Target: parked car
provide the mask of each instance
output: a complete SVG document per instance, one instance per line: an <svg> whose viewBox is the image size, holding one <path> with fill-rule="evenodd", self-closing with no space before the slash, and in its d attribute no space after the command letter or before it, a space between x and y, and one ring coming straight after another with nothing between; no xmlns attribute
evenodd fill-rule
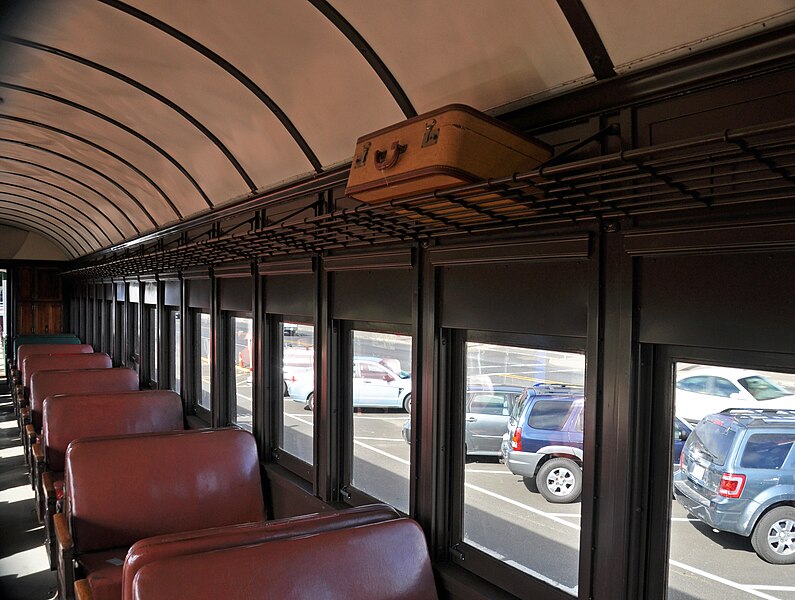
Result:
<svg viewBox="0 0 795 600"><path fill-rule="evenodd" d="M555 503L569 503L578 500L582 490L583 430L585 401L581 392L565 386L541 386L529 389L519 400L509 421L508 430L504 436L501 451L506 464L511 472L522 477L526 487L532 491L538 491L547 501ZM672 460L677 462L686 440L691 432L690 425L674 417L674 427Z"/></svg>
<svg viewBox="0 0 795 600"><path fill-rule="evenodd" d="M353 364L353 407L360 407L403 408L407 412L411 412L411 392L412 384L410 376L403 377L388 367L385 363L388 359L372 360L355 357ZM305 401L306 410L312 410L314 406L314 370L307 370L293 375L290 380L285 380L288 390L288 394L291 398Z"/></svg>
<svg viewBox="0 0 795 600"><path fill-rule="evenodd" d="M795 395L757 372L725 367L706 366L679 372L676 383L676 416L695 424L699 422L705 415L717 413L729 408L774 408L795 409Z"/></svg>
<svg viewBox="0 0 795 600"><path fill-rule="evenodd" d="M465 451L466 455L500 456L502 439L507 427L509 417L514 406L524 391L524 387L503 385L489 386L479 384L468 387L467 391L465 425ZM402 430L402 436L407 443L411 443L411 421L407 420L404 424Z"/></svg>
<svg viewBox="0 0 795 600"><path fill-rule="evenodd" d="M285 322L282 324L283 330L283 335L288 336L293 336L297 335L298 325L294 323Z"/></svg>
<svg viewBox="0 0 795 600"><path fill-rule="evenodd" d="M765 561L775 564L795 564L795 436L795 410L751 409L730 409L717 414L709 415L700 421L690 436L682 454L680 468L675 474L674 489L675 498L689 513L714 529L749 537L754 550Z"/></svg>

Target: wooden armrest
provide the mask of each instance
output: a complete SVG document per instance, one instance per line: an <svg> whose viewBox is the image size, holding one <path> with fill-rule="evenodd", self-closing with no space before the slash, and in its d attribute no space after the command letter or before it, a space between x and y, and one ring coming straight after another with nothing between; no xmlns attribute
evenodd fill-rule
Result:
<svg viewBox="0 0 795 600"><path fill-rule="evenodd" d="M29 423L25 427L26 436L28 440L31 445L35 442L37 434L33 425Z"/></svg>
<svg viewBox="0 0 795 600"><path fill-rule="evenodd" d="M23 422L24 423L29 424L30 422L30 408L29 406L25 406L21 408L21 415Z"/></svg>
<svg viewBox="0 0 795 600"><path fill-rule="evenodd" d="M43 448L40 442L35 442L31 447L31 451L35 461L39 464L43 465L44 461L44 453Z"/></svg>
<svg viewBox="0 0 795 600"><path fill-rule="evenodd" d="M75 597L76 600L93 600L93 596L90 585L86 579L81 579L76 581L74 585Z"/></svg>
<svg viewBox="0 0 795 600"><path fill-rule="evenodd" d="M51 471L46 471L42 473L41 480L42 486L45 492L45 496L48 500L52 499L55 500L57 496L56 495L56 489L55 489L53 476Z"/></svg>
<svg viewBox="0 0 795 600"><path fill-rule="evenodd" d="M73 546L73 540L70 532L68 526L66 515L62 513L54 514L54 525L57 543L61 552L72 550Z"/></svg>

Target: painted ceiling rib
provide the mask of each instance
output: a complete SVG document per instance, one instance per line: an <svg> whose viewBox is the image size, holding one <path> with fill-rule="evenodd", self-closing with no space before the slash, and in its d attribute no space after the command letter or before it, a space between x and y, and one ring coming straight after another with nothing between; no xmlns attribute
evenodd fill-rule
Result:
<svg viewBox="0 0 795 600"><path fill-rule="evenodd" d="M329 20L353 45L362 55L390 93L407 119L418 115L407 95L397 80L380 57L361 34L326 0L307 0Z"/></svg>
<svg viewBox="0 0 795 600"><path fill-rule="evenodd" d="M123 130L148 145L172 164L193 186L205 201L209 208L214 208L213 204L193 176L172 156L161 147L141 133L122 123L92 108L47 92L6 82L0 81L0 88L6 88L52 100L82 111L107 122Z"/></svg>
<svg viewBox="0 0 795 600"><path fill-rule="evenodd" d="M566 18L582 49L584 54L590 65L597 80L607 79L616 76L613 63L602 40L581 0L557 0L558 5Z"/></svg>
<svg viewBox="0 0 795 600"><path fill-rule="evenodd" d="M160 102L176 112L197 129L215 145L227 159L251 190L255 191L255 184L238 160L219 138L197 119L176 103L155 90L132 78L110 68L75 54L32 41L5 35L0 35L0 39L33 49L53 54L98 71L115 78L135 88Z"/></svg>
<svg viewBox="0 0 795 600"><path fill-rule="evenodd" d="M173 203L166 193L162 190L158 184L142 171L124 158L108 149L79 135L50 125L27 119L10 115L0 114L0 119L5 119L44 129L79 141L110 156L123 164L132 170L156 189L163 199L173 210L180 220L184 218L182 214Z"/></svg>
<svg viewBox="0 0 795 600"><path fill-rule="evenodd" d="M33 193L41 195L61 204L65 204L76 212L88 222L94 222L91 217L77 207L67 201L47 193L41 191L37 189L28 187L5 181L0 178L0 189L4 186L25 192ZM112 241L102 228L98 226L98 229L107 242L107 244L112 244ZM84 227L86 226L78 220L64 211L60 210L48 205L48 207L67 215L74 219ZM102 247L102 243L93 233L92 235Z"/></svg>
<svg viewBox="0 0 795 600"><path fill-rule="evenodd" d="M63 249L68 256L75 258L82 256L83 252L78 249L74 244L76 243L69 235L60 228L52 224L43 224L39 222L32 221L29 216L21 217L18 212L7 212L0 206L0 222L12 222L18 225L22 229L26 231L34 230L40 232L47 232L46 236Z"/></svg>
<svg viewBox="0 0 795 600"><path fill-rule="evenodd" d="M85 163L65 154L37 145L7 138L0 138L0 143L8 143L44 152L56 156L80 166L102 178L117 188L137 205L141 211L151 223L153 227L157 228L159 224L157 222L140 200L114 179L97 169Z"/></svg>
<svg viewBox="0 0 795 600"><path fill-rule="evenodd" d="M103 3L142 21L173 37L214 63L235 78L258 98L276 117L292 137L317 173L323 172L322 164L317 157L311 147L286 114L268 94L238 68L215 52L179 30L147 13L118 0L98 0Z"/></svg>
<svg viewBox="0 0 795 600"><path fill-rule="evenodd" d="M97 215L101 216L119 235L120 240L126 238L114 220L109 217L104 212L84 198L65 188L50 182L27 174L14 171L0 171L0 175L10 175L14 177L19 177L24 179L28 179L35 182L55 189L68 195L89 207L97 211ZM31 187L19 186L20 188L29 190L43 195L55 199L56 197L41 191L35 187ZM112 245L113 242L105 232L104 226L99 228ZM75 205L63 200L60 201L70 205L76 210L80 211ZM128 216L124 213L119 211L122 216ZM7 185L11 185L9 182L3 182ZM92 220L96 221L96 216ZM117 208L114 204L114 208Z"/></svg>
<svg viewBox="0 0 795 600"><path fill-rule="evenodd" d="M84 187L105 200L119 212L127 221L139 236L141 231L124 211L120 208L106 196L91 186L60 171L35 162L19 159L12 157L0 157L0 160L12 161L21 164L23 164L52 173L60 178L65 179ZM123 239L126 237L117 228Z"/></svg>
<svg viewBox="0 0 795 600"><path fill-rule="evenodd" d="M81 244L85 252L89 253L93 251L96 246L101 247L102 245L97 236L89 231L87 227L76 218L61 210L53 207L44 202L28 196L23 195L0 190L0 206L17 206L25 210L21 214L25 216L30 216L30 211L35 208L27 204L13 201L6 198L7 197L16 198L44 206L48 209L46 216L42 215L41 218L45 220L51 219L61 224L73 233L85 244ZM88 236L88 237L79 231L77 227L52 213L56 213L64 215L76 223ZM92 244L89 237L94 239L95 244Z"/></svg>

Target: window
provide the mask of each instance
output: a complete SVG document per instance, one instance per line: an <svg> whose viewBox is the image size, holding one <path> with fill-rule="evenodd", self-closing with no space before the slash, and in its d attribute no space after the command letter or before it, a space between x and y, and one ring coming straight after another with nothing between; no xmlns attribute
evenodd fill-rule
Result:
<svg viewBox="0 0 795 600"><path fill-rule="evenodd" d="M176 310L169 310L169 324L168 337L170 344L171 353L169 380L169 387L177 393L181 393L181 318L180 311Z"/></svg>
<svg viewBox="0 0 795 600"><path fill-rule="evenodd" d="M412 382L410 374L412 350L411 336L369 331L354 330L352 335L353 353L351 397L353 431L351 475L350 479L352 487L408 513L409 507L410 449L408 443L411 435L403 432L410 424Z"/></svg>
<svg viewBox="0 0 795 600"><path fill-rule="evenodd" d="M124 320L126 312L125 302L119 300L116 304L116 309L114 317L114 365L122 365L126 364L126 346L124 337L125 333Z"/></svg>
<svg viewBox="0 0 795 600"><path fill-rule="evenodd" d="M126 364L139 372L140 368L141 338L141 333L139 320L140 288L138 283L130 283L128 287L128 299L127 306L128 312L127 319L127 343L128 343Z"/></svg>
<svg viewBox="0 0 795 600"><path fill-rule="evenodd" d="M148 377L152 386L157 387L158 380L159 357L158 358L159 346L159 336L157 335L158 327L159 314L156 306L149 305L145 305L146 310L147 344L147 354L146 358L147 364Z"/></svg>
<svg viewBox="0 0 795 600"><path fill-rule="evenodd" d="M580 497L582 485L585 360L582 354L470 341L465 344L465 376L462 387L463 397L452 402L466 403L460 433L459 463L454 466L463 474L460 490L462 507L460 523L453 537L461 542L456 547L463 557L476 556L475 569L482 564L483 574L494 573L493 560L531 574L576 597L578 580L580 528Z"/></svg>
<svg viewBox="0 0 795 600"><path fill-rule="evenodd" d="M207 410L211 410L211 363L212 351L211 322L210 315L206 313L195 313L194 329L196 344L195 356L198 363L194 372L198 380L196 401L199 406Z"/></svg>
<svg viewBox="0 0 795 600"><path fill-rule="evenodd" d="M231 386L233 395L232 422L249 431L253 431L253 402L252 397L253 367L252 360L253 322L250 317L231 316L230 321L230 328L231 338L229 346L231 352L229 372L232 376Z"/></svg>
<svg viewBox="0 0 795 600"><path fill-rule="evenodd" d="M282 420L278 445L280 449L310 465L314 463L313 445L314 425L314 326L305 323L286 322L282 324L282 377L283 381Z"/></svg>
<svg viewBox="0 0 795 600"><path fill-rule="evenodd" d="M769 584L793 565L775 564L792 560L795 545L792 536L795 511L791 504L795 499L791 484L795 471L792 448L795 444L795 381L795 374L751 368L743 359L765 364L764 356L737 352L737 364L718 365L673 361L676 383L673 396L674 430L671 485L658 485L660 511L668 510L670 538L668 560L668 598L707 600L744 595L777 598L791 589L780 580L780 588ZM696 379L707 383L696 392L686 384ZM671 373L669 357L659 364L660 372ZM657 450L671 457L671 447L659 445ZM702 351L703 356L713 356L714 351Z"/></svg>

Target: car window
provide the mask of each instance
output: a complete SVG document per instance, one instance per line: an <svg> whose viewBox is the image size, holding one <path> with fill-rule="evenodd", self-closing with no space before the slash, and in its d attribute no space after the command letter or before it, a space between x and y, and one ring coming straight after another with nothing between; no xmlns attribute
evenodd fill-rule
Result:
<svg viewBox="0 0 795 600"><path fill-rule="evenodd" d="M489 395L476 395L472 397L469 406L469 412L480 414L503 416L508 416L509 412L507 402L505 398L501 396Z"/></svg>
<svg viewBox="0 0 795 600"><path fill-rule="evenodd" d="M555 400L539 400L531 407L528 422L529 426L536 429L558 431L562 430L567 420L573 401Z"/></svg>
<svg viewBox="0 0 795 600"><path fill-rule="evenodd" d="M574 424L574 431L582 433L584 430L584 410L581 408L578 412Z"/></svg>
<svg viewBox="0 0 795 600"><path fill-rule="evenodd" d="M777 469L781 468L790 452L795 441L795 432L783 434L777 433L759 433L749 436L744 449L741 460L741 467L763 469Z"/></svg>
<svg viewBox="0 0 795 600"><path fill-rule="evenodd" d="M759 376L750 376L738 380L741 385L757 400L763 401L775 399L790 395L790 393L763 377Z"/></svg>
<svg viewBox="0 0 795 600"><path fill-rule="evenodd" d="M688 439L688 447L697 453L702 455L711 462L718 465L723 465L730 449L736 434L734 430L725 426L722 422L710 419L702 420Z"/></svg>
<svg viewBox="0 0 795 600"><path fill-rule="evenodd" d="M711 383L711 394L717 396L729 398L732 394L740 392L739 388L727 379L720 377L713 377Z"/></svg>
<svg viewBox="0 0 795 600"><path fill-rule="evenodd" d="M680 380L676 385L677 388L689 392L705 394L707 393L707 383L708 377L704 376L693 376Z"/></svg>
<svg viewBox="0 0 795 600"><path fill-rule="evenodd" d="M374 364L366 363L360 365L361 377L365 379L382 380L389 380L393 378L386 369Z"/></svg>

